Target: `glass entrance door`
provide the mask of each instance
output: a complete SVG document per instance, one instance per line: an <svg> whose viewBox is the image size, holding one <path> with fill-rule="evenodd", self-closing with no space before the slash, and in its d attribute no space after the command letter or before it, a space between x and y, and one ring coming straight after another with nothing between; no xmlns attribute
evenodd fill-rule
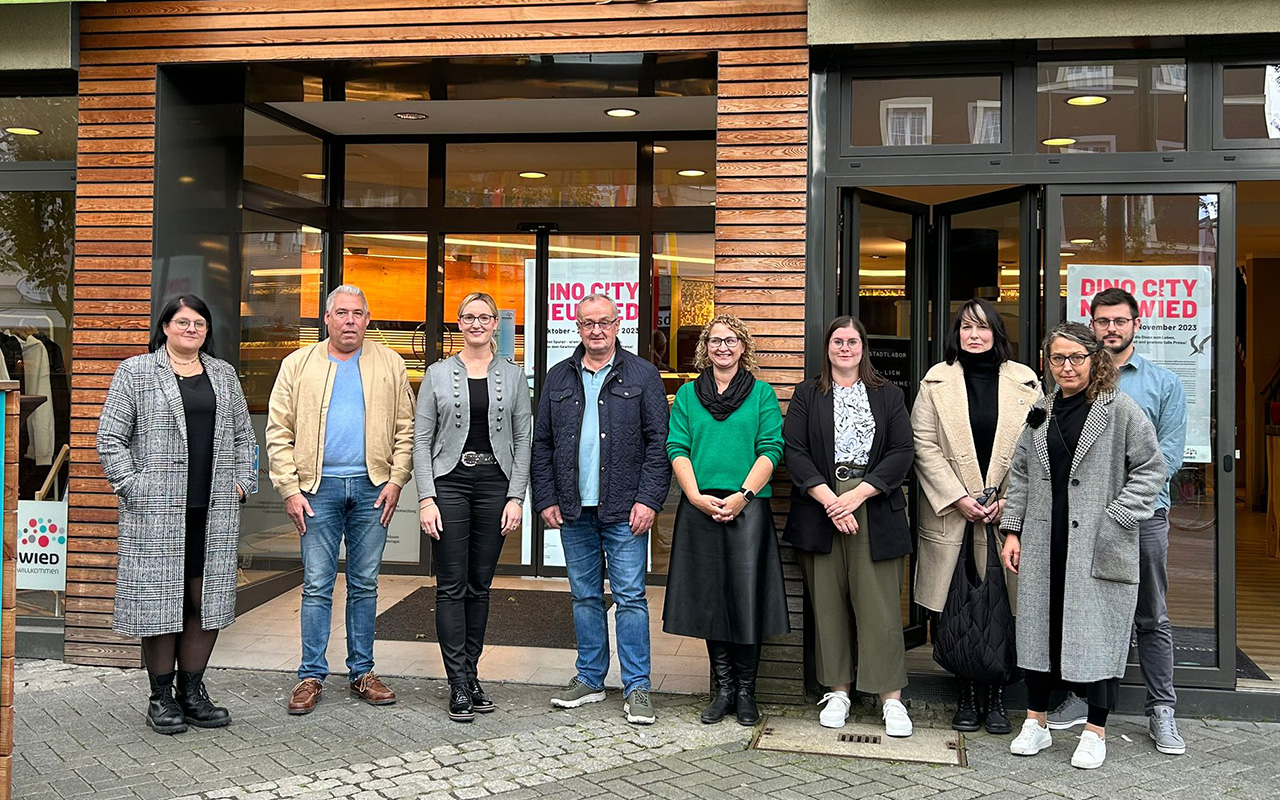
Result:
<svg viewBox="0 0 1280 800"><path fill-rule="evenodd" d="M1098 291L1115 286L1131 292L1139 303L1135 348L1145 357L1173 371L1182 382L1188 400L1185 450L1181 468L1172 477L1168 563L1168 605L1174 644L1176 684L1185 686L1234 687L1236 675L1236 628L1232 590L1235 578L1235 258L1234 185L1228 184L1051 186L1047 194L1046 249L1059 255L1045 259L1046 326L1065 320L1089 323L1089 302ZM1126 680L1141 682L1134 651Z"/></svg>

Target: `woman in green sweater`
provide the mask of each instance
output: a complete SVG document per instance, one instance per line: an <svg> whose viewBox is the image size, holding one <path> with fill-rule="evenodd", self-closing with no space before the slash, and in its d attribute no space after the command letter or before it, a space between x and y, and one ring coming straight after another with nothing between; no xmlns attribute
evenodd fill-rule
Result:
<svg viewBox="0 0 1280 800"><path fill-rule="evenodd" d="M790 632L778 545L769 501L771 477L783 451L782 416L774 390L765 382L756 380L753 340L745 325L733 315L718 315L702 331L694 358L700 377L678 389L671 413L667 450L682 493L675 520L664 611L664 632L706 639L711 665L719 687L700 719L713 724L734 711L740 724L753 725L760 719L754 694L761 642L766 637Z"/></svg>

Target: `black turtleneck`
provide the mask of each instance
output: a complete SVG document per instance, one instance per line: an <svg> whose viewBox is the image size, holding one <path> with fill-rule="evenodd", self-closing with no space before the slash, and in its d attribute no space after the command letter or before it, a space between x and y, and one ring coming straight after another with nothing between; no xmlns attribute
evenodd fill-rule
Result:
<svg viewBox="0 0 1280 800"><path fill-rule="evenodd" d="M958 352L958 360L963 370L968 400L970 425L981 472L985 478L988 470L998 421L998 381L1000 364L997 360L994 348L975 354L962 350Z"/></svg>

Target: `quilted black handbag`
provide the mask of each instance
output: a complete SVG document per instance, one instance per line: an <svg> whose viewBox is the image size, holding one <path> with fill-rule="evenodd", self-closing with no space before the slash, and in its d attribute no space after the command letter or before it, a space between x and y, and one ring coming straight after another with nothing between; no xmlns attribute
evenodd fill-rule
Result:
<svg viewBox="0 0 1280 800"><path fill-rule="evenodd" d="M934 660L945 669L959 677L981 684L1008 685L1018 678L1014 621L996 537L992 526L986 524L987 542L987 562L984 579L979 582L973 551L973 522L966 525L963 542L944 608L934 630Z"/></svg>

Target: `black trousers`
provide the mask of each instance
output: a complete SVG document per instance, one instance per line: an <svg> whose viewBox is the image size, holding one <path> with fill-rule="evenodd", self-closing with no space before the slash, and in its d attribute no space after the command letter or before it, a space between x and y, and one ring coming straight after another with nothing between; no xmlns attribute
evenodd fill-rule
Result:
<svg viewBox="0 0 1280 800"><path fill-rule="evenodd" d="M435 481L443 529L433 548L437 579L436 624L445 670L450 683L461 683L477 677L476 665L482 653L489 609L490 586L505 539L501 532L501 515L507 500L508 479L498 465L459 466Z"/></svg>
<svg viewBox="0 0 1280 800"><path fill-rule="evenodd" d="M1034 712L1048 712L1051 693L1058 688L1067 688L1088 703L1087 723L1105 728L1110 711L1116 707L1118 700L1120 680L1116 678L1101 680L1086 684L1064 682L1057 674L1024 670L1024 677L1027 688L1027 702L1028 710Z"/></svg>

